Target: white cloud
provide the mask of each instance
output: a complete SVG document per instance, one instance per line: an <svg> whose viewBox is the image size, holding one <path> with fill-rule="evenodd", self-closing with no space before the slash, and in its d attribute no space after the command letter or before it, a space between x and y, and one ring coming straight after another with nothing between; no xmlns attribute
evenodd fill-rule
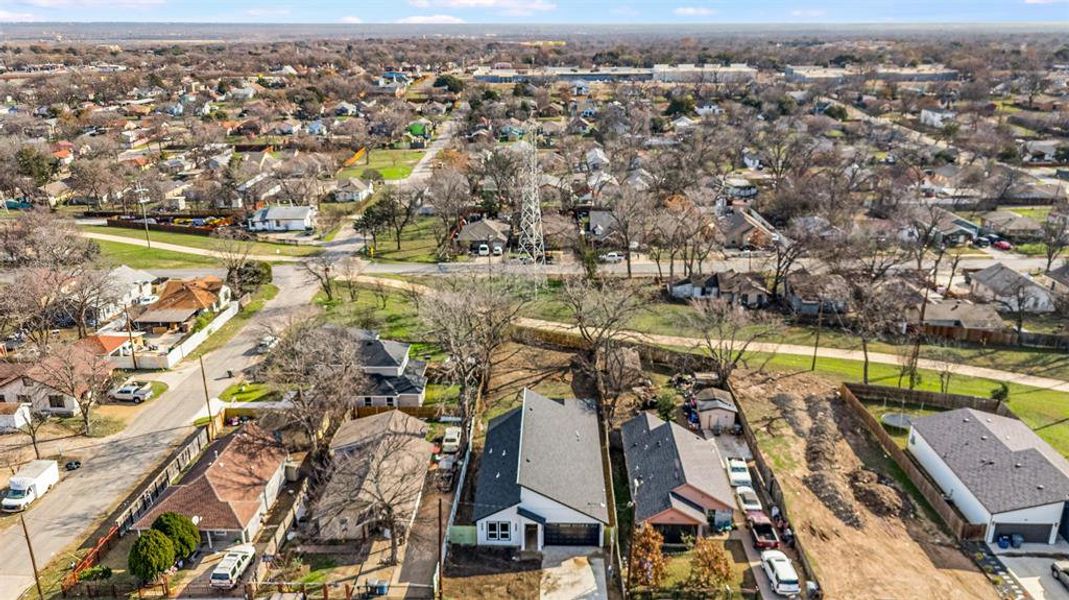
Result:
<svg viewBox="0 0 1069 600"><path fill-rule="evenodd" d="M25 3L34 6L44 8L73 8L110 7L139 8L153 6L158 6L164 4L166 0L24 0Z"/></svg>
<svg viewBox="0 0 1069 600"><path fill-rule="evenodd" d="M673 14L680 16L710 16L717 13L714 9L706 7L699 7L688 6L684 7L679 7L673 10Z"/></svg>
<svg viewBox="0 0 1069 600"><path fill-rule="evenodd" d="M354 24L364 23L364 20L357 16L343 16L340 20L341 23Z"/></svg>
<svg viewBox="0 0 1069 600"><path fill-rule="evenodd" d="M525 16L540 12L546 12L556 10L556 3L546 0L409 0L409 4L418 8L424 8L439 7L451 9L472 9L493 10L499 14L514 16Z"/></svg>
<svg viewBox="0 0 1069 600"><path fill-rule="evenodd" d="M396 22L403 24L455 24L464 23L463 19L450 15L438 14L436 15L416 15L400 19Z"/></svg>
<svg viewBox="0 0 1069 600"><path fill-rule="evenodd" d="M34 21L38 20L38 17L30 13L18 12L4 10L0 10L0 22L17 22Z"/></svg>
<svg viewBox="0 0 1069 600"><path fill-rule="evenodd" d="M291 11L287 8L262 8L258 9L248 9L245 14L252 17L280 17L289 15Z"/></svg>
<svg viewBox="0 0 1069 600"><path fill-rule="evenodd" d="M800 9L791 11L791 16L801 18L814 18L821 17L826 15L826 11L821 9Z"/></svg>

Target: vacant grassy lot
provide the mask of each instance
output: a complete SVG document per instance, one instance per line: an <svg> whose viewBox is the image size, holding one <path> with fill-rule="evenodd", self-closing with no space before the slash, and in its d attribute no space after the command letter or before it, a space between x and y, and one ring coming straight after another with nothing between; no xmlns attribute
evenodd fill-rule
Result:
<svg viewBox="0 0 1069 600"><path fill-rule="evenodd" d="M194 360L225 345L233 336L237 334L253 316L262 309L266 302L276 297L280 289L272 284L265 284L255 292L249 304L241 310L229 321L210 336L194 351L187 356L187 360Z"/></svg>
<svg viewBox="0 0 1069 600"><path fill-rule="evenodd" d="M210 237L188 234L157 231L149 231L149 237L151 241L171 244L212 251L214 242ZM308 256L321 253L322 249L316 246L299 246L261 242L254 242L250 253L257 255ZM141 241L145 239L145 231L118 227L94 226L85 226L85 231L134 239Z"/></svg>
<svg viewBox="0 0 1069 600"><path fill-rule="evenodd" d="M206 267L211 268L216 268L220 266L216 258L157 249L153 249L117 242L94 240L101 250L101 256L109 262L115 265L126 265L136 269L186 269Z"/></svg>
<svg viewBox="0 0 1069 600"><path fill-rule="evenodd" d="M1045 221L1052 211L1053 206L1036 206L1032 207L1014 207L1009 209L1010 211L1023 217L1030 218L1041 223Z"/></svg>
<svg viewBox="0 0 1069 600"><path fill-rule="evenodd" d="M361 162L339 172L337 176L340 179L359 178L364 172L370 169L377 170L385 180L399 180L407 178L424 154L424 150L388 149L371 150L368 162Z"/></svg>
<svg viewBox="0 0 1069 600"><path fill-rule="evenodd" d="M382 260L426 263L437 263L436 253L437 243L434 235L435 217L416 217L402 233L400 247L391 233L385 233L378 236L377 245L374 247L372 257Z"/></svg>
<svg viewBox="0 0 1069 600"><path fill-rule="evenodd" d="M352 326L376 330L385 338L418 343L418 321L411 300L401 293L394 291L385 291L386 305L384 309L376 292L365 287L356 287L357 297L353 302L345 283L336 283L334 302L328 302L322 294L316 295L315 302L324 309L326 319L330 322L345 326Z"/></svg>

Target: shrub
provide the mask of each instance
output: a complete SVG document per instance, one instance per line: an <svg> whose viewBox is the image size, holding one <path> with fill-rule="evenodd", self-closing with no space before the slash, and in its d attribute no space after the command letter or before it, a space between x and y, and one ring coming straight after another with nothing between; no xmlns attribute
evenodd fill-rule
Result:
<svg viewBox="0 0 1069 600"><path fill-rule="evenodd" d="M152 524L152 528L161 532L172 542L176 557L183 558L190 556L200 544L200 534L198 528L189 517L178 513L168 512L160 515Z"/></svg>
<svg viewBox="0 0 1069 600"><path fill-rule="evenodd" d="M153 529L149 529L141 533L131 549L128 558L128 566L130 573L143 582L150 582L154 581L174 564L176 558L173 542L160 531Z"/></svg>
<svg viewBox="0 0 1069 600"><path fill-rule="evenodd" d="M78 576L79 581L92 581L105 580L111 578L112 574L112 569L107 566L97 565L84 570Z"/></svg>
<svg viewBox="0 0 1069 600"><path fill-rule="evenodd" d="M376 183L380 183L384 181L384 177L381 172L377 170L372 168L368 168L361 173L360 178L365 181L371 181Z"/></svg>

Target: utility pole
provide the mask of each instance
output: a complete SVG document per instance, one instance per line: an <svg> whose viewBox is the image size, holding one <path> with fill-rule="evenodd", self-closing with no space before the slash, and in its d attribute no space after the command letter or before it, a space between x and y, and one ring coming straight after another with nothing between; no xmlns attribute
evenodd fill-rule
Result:
<svg viewBox="0 0 1069 600"><path fill-rule="evenodd" d="M214 417L213 418L207 381L203 361L203 356L199 356L199 360L206 405L208 412L208 439L210 442L213 438Z"/></svg>
<svg viewBox="0 0 1069 600"><path fill-rule="evenodd" d="M131 356L134 370L138 370L138 366L136 354L136 350L133 337L133 323L130 317L129 306L124 307L127 320L128 337L131 348Z"/></svg>
<svg viewBox="0 0 1069 600"><path fill-rule="evenodd" d="M443 555L442 551L443 537L442 512L442 498L438 497L438 551L437 574L438 589L437 594L438 600L442 600L444 591L443 588Z"/></svg>
<svg viewBox="0 0 1069 600"><path fill-rule="evenodd" d="M30 537L24 517L24 514L20 514L20 520L29 553L30 558L35 580L36 586L38 592L39 600L44 600L44 597L34 553Z"/></svg>
<svg viewBox="0 0 1069 600"><path fill-rule="evenodd" d="M143 220L142 218L147 248L152 249L145 205L147 201L145 198L144 191L139 182L136 189L138 203L141 209Z"/></svg>

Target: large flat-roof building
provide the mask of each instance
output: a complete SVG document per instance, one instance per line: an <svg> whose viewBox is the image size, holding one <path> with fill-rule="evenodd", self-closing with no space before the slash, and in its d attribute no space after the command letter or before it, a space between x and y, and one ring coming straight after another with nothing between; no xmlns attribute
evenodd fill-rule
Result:
<svg viewBox="0 0 1069 600"><path fill-rule="evenodd" d="M697 65L693 64L659 64L652 67L602 66L588 68L568 66L529 68L515 68L507 64L496 64L491 67L478 67L473 74L475 80L490 83L542 82L555 81L654 81L668 83L696 82L725 83L750 81L756 78L757 69L745 64L720 65L716 64Z"/></svg>

